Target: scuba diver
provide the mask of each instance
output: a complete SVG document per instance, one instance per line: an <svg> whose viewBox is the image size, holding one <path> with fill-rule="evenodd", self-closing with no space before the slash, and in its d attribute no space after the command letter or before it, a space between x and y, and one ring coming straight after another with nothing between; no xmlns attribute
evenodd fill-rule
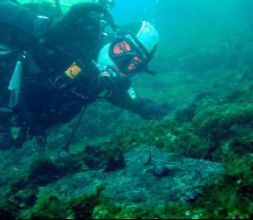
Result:
<svg viewBox="0 0 253 220"><path fill-rule="evenodd" d="M155 28L147 21L141 21L120 29L116 26L107 8L98 3L80 3L72 6L66 14L57 19L36 13L28 8L10 1L0 0L0 71L1 75L0 90L0 150L4 150L22 146L27 137L36 137L39 143L44 143L44 130L60 123L68 123L77 115L85 110L87 105L95 102L99 99L104 99L117 106L135 113L146 119L161 119L171 110L171 106L164 104L156 104L152 100L139 97L131 86L131 78L140 73L145 72L155 74L148 69L148 64L154 55L159 39L159 35ZM114 31L114 35L104 36L104 26L101 27L101 17ZM10 127L20 127L19 133L14 137L11 133Z"/></svg>

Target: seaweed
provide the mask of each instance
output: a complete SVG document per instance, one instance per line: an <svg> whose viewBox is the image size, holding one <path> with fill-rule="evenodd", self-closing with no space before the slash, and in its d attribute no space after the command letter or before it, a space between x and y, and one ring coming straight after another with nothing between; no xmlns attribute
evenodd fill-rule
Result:
<svg viewBox="0 0 253 220"><path fill-rule="evenodd" d="M93 217L92 217L94 209L102 202L101 193L105 188L105 185L100 185L96 187L96 192L87 194L85 194L77 198L72 199L69 203L70 206L73 213L74 218L77 219L93 219Z"/></svg>
<svg viewBox="0 0 253 220"><path fill-rule="evenodd" d="M252 193L253 175L253 161L251 155L247 155L243 158L239 158L239 157L235 155L224 163L225 171L222 177L216 182L208 183L204 186L202 195L192 206L196 208L202 210L203 217L208 219L212 218L216 218L220 219L223 218L227 219L236 218L251 218L253 213L253 198Z"/></svg>
<svg viewBox="0 0 253 220"><path fill-rule="evenodd" d="M63 219L68 217L68 204L67 204L49 192L45 192L47 193L39 194L38 199L33 207L24 211L20 214L20 218L27 219Z"/></svg>
<svg viewBox="0 0 253 220"><path fill-rule="evenodd" d="M57 179L60 173L56 163L50 159L48 158L40 158L36 160L30 165L29 177L28 178L33 184L38 185L45 185Z"/></svg>
<svg viewBox="0 0 253 220"><path fill-rule="evenodd" d="M9 200L5 200L7 201L1 201L0 206L0 219L12 219L16 218L17 214L17 208L15 203Z"/></svg>

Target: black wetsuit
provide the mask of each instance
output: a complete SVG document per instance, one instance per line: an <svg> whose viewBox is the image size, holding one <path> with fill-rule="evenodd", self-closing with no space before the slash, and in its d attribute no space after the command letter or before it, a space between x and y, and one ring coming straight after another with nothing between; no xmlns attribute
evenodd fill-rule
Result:
<svg viewBox="0 0 253 220"><path fill-rule="evenodd" d="M13 50L8 54L4 56L0 56L0 70L1 78L0 87L1 91L0 108L8 99L8 84L17 61L24 51L26 52L26 58L23 62L23 72L21 96L20 103L15 113L18 115L18 124L26 129L29 129L36 134L39 129L46 129L58 123L64 123L68 122L76 116L81 111L82 107L97 100L102 91L98 81L99 72L93 61L97 59L98 52L102 46L100 36L99 17L88 11L91 10L97 11L95 4L88 4L84 7L87 14L82 17L82 24L76 23L76 14L71 10L67 16L62 18L54 28L50 29L54 21L43 17L38 17L37 14L26 8L7 1L0 1L0 44L10 45ZM132 99L127 92L131 86L130 80L118 81L110 96L105 98L113 104L129 110L138 114L145 118L157 118L164 115L168 112L159 106L154 104L151 100L138 98ZM6 139L8 131L9 121L0 119L0 149L8 148L11 144L10 138ZM78 63L82 70L79 76L72 80L66 77L65 71L74 63ZM80 7L74 7L76 12L80 11ZM78 33L75 28L80 28ZM80 35L80 30L85 34ZM69 33L73 28L75 31Z"/></svg>

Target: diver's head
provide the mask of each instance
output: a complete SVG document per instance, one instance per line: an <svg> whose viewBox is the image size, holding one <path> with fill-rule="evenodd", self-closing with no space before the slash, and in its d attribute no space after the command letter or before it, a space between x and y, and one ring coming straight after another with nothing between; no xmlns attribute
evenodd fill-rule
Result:
<svg viewBox="0 0 253 220"><path fill-rule="evenodd" d="M148 64L152 58L154 54L159 41L159 35L157 31L153 25L146 21L135 23L127 26L118 33L115 38L111 43L104 46L99 53L98 62L99 65L105 65L113 67L120 70L121 73L127 76L132 76L140 72L146 72L154 75L153 71L148 70Z"/></svg>

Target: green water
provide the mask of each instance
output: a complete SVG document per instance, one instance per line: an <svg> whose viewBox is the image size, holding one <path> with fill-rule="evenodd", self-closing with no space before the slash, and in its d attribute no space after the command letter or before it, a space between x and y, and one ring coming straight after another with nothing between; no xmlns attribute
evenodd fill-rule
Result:
<svg viewBox="0 0 253 220"><path fill-rule="evenodd" d="M100 101L90 106L71 144L71 156L62 161L57 160L57 150L63 145L76 123L76 118L71 123L57 126L47 130L48 142L45 153L40 154L34 140L28 140L22 149L12 150L1 153L0 206L0 217L27 218L111 218L120 219L152 218L209 219L217 218L234 219L249 219L253 217L253 134L252 130L253 122L253 0L116 0L116 7L111 11L116 23L121 26L136 20L147 20L152 22L159 32L160 40L156 53L150 66L159 73L155 76L141 74L132 79L132 83L137 93L143 97L150 98L159 102L172 104L175 108L167 117L160 121L145 121L134 114ZM165 161L168 153L170 160L166 162L178 167L164 178L153 176L155 163ZM110 172L104 172L112 160L117 160L123 168L122 155L131 163L123 169ZM68 11L71 5L81 1L61 0L64 13ZM37 1L32 2L44 2L53 4L53 0ZM20 4L32 1L19 0Z"/></svg>

